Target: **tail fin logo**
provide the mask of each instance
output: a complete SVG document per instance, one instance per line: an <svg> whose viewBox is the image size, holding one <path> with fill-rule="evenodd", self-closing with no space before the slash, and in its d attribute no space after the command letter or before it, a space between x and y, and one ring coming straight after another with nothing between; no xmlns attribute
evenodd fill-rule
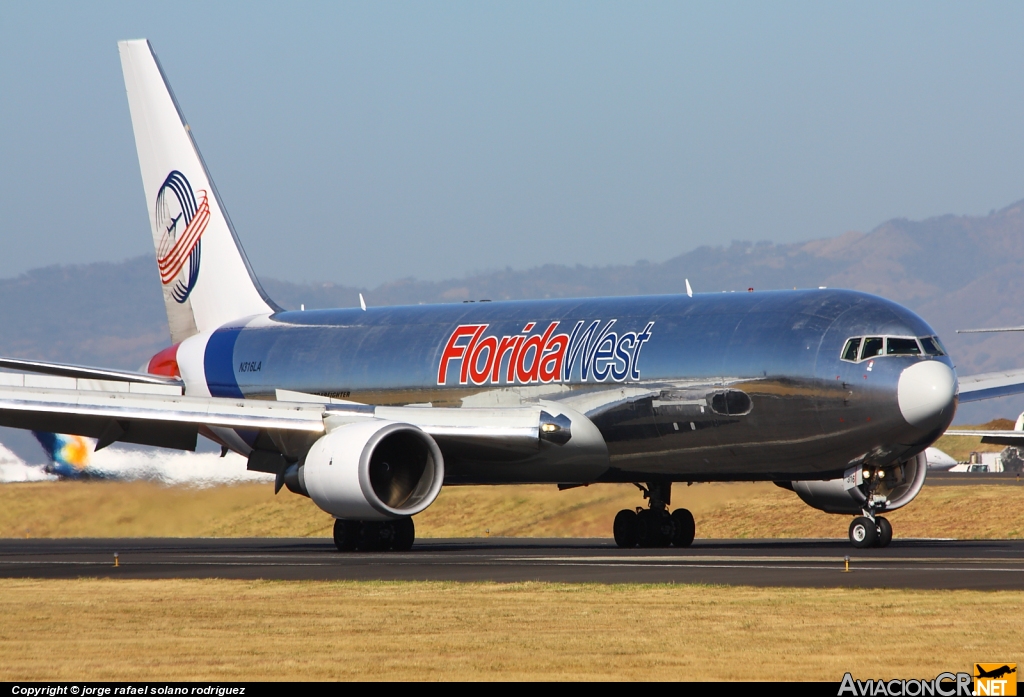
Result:
<svg viewBox="0 0 1024 697"><path fill-rule="evenodd" d="M157 229L162 231L157 250L158 265L163 286L171 285L171 294L177 303L184 303L192 292L198 277L200 265L201 239L211 217L206 190L194 192L186 177L175 169L168 175L157 194L155 214Z"/></svg>

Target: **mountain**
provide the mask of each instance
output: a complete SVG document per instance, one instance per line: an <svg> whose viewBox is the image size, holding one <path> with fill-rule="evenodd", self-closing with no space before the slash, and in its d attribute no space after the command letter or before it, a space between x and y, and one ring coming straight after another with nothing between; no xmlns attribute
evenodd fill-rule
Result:
<svg viewBox="0 0 1024 697"><path fill-rule="evenodd" d="M288 309L357 306L360 291L371 306L476 300L682 293L687 277L696 292L739 291L821 286L854 288L887 297L914 309L935 327L958 364L958 373L967 374L1024 366L1020 348L1024 334L956 335L956 328L1024 325L1024 307L1013 301L1024 294L1024 200L984 216L941 216L921 221L889 220L868 233L848 232L837 237L792 244L733 242L727 246L701 247L664 261L600 267L547 264L528 270L496 270L444 281L395 280L368 290L331 282L301 284L267 278L261 280L269 296ZM136 369L170 342L153 257L146 256L115 263L46 267L0 281L0 355ZM963 407L958 423L983 421L998 416L1014 418L1024 407L1024 397Z"/></svg>

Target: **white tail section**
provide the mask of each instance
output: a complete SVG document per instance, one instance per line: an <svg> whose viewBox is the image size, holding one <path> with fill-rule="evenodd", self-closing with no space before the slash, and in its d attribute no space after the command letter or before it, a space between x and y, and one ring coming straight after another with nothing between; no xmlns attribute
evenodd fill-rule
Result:
<svg viewBox="0 0 1024 697"><path fill-rule="evenodd" d="M118 43L151 226L172 340L177 343L191 336L240 318L279 310L264 294L251 269L188 126L148 41L143 39Z"/></svg>

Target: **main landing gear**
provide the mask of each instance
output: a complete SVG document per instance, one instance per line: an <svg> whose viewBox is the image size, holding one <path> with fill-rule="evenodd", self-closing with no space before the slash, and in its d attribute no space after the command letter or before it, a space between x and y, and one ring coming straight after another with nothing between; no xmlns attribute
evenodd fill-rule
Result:
<svg viewBox="0 0 1024 697"><path fill-rule="evenodd" d="M684 507L669 513L671 482L648 483L646 487L636 484L643 492L644 498L650 501L649 508L645 509L639 507L635 510L625 509L619 512L614 519L613 533L616 544L621 548L631 548L637 546L648 548L675 546L680 547L687 547L692 544L695 534L695 523L692 514Z"/></svg>
<svg viewBox="0 0 1024 697"><path fill-rule="evenodd" d="M390 521L369 521L335 520L333 536L335 544L339 551L388 551L408 551L412 547L415 537L415 529L413 521L411 517Z"/></svg>
<svg viewBox="0 0 1024 697"><path fill-rule="evenodd" d="M875 516L870 514L857 517L851 522L849 529L849 537L852 544L855 548L887 547L892 540L893 530L891 523L885 518L881 516Z"/></svg>

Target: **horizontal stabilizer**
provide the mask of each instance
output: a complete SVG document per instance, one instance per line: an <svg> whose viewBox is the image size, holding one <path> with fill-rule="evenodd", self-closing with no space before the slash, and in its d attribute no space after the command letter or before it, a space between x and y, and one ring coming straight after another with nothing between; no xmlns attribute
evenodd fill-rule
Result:
<svg viewBox="0 0 1024 697"><path fill-rule="evenodd" d="M97 368L67 364L53 363L21 359L0 357L0 369L80 379L126 382L135 382L162 385L183 386L182 381L175 378L153 375L144 373Z"/></svg>

